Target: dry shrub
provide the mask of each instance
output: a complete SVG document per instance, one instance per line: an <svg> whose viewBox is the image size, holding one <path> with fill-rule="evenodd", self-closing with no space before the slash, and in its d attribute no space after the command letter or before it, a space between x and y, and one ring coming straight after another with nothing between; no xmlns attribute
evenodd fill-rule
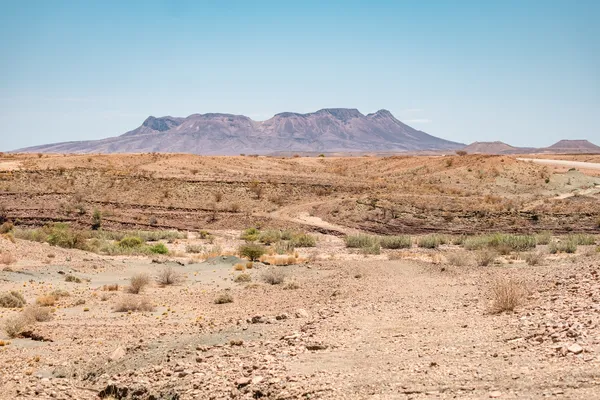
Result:
<svg viewBox="0 0 600 400"><path fill-rule="evenodd" d="M30 321L22 315L18 315L13 317L7 318L4 323L4 330L10 338L14 338L18 337L25 328L29 325Z"/></svg>
<svg viewBox="0 0 600 400"><path fill-rule="evenodd" d="M294 280L290 280L285 283L283 287L284 290L293 290L298 289L300 288L300 284L296 281Z"/></svg>
<svg viewBox="0 0 600 400"><path fill-rule="evenodd" d="M24 306L26 302L24 298L20 292L14 291L3 293L0 297L0 307L7 308L20 308Z"/></svg>
<svg viewBox="0 0 600 400"><path fill-rule="evenodd" d="M238 283L242 283L249 282L252 280L250 275L245 273L243 273L238 275L234 278L234 282Z"/></svg>
<svg viewBox="0 0 600 400"><path fill-rule="evenodd" d="M16 260L14 256L10 253L2 253L0 256L0 264L9 265L15 262Z"/></svg>
<svg viewBox="0 0 600 400"><path fill-rule="evenodd" d="M65 281L68 282L80 283L82 282L81 279L75 276L71 275L67 275L65 278Z"/></svg>
<svg viewBox="0 0 600 400"><path fill-rule="evenodd" d="M157 279L157 283L162 286L175 285L181 283L183 280L183 275L176 271L171 267L169 266L163 268L159 271Z"/></svg>
<svg viewBox="0 0 600 400"><path fill-rule="evenodd" d="M252 269L254 265L255 264L251 261L250 261L248 262L247 262L245 266L246 266L247 269Z"/></svg>
<svg viewBox="0 0 600 400"><path fill-rule="evenodd" d="M492 283L490 288L492 300L491 313L501 313L507 311L513 311L518 305L522 304L527 294L526 286L523 281L514 278L498 277Z"/></svg>
<svg viewBox="0 0 600 400"><path fill-rule="evenodd" d="M58 299L62 297L69 297L70 295L68 291L60 289L57 289L53 291L49 294L51 295Z"/></svg>
<svg viewBox="0 0 600 400"><path fill-rule="evenodd" d="M448 253L446 256L447 262L451 265L461 267L467 266L471 264L471 259L468 253L466 252L451 252L453 253Z"/></svg>
<svg viewBox="0 0 600 400"><path fill-rule="evenodd" d="M242 264L239 263L234 265L234 270L237 271L241 271L245 270L246 267Z"/></svg>
<svg viewBox="0 0 600 400"><path fill-rule="evenodd" d="M485 249L481 250L480 250L475 253L475 257L478 266L488 266L492 263L493 263L497 256L497 253L493 251Z"/></svg>
<svg viewBox="0 0 600 400"><path fill-rule="evenodd" d="M231 303L233 302L233 298L232 295L226 292L227 293L223 293L216 297L214 301L215 304L222 304Z"/></svg>
<svg viewBox="0 0 600 400"><path fill-rule="evenodd" d="M150 279L147 273L141 273L135 275L130 278L130 285L127 289L129 293L136 294L141 293L146 286L150 283Z"/></svg>
<svg viewBox="0 0 600 400"><path fill-rule="evenodd" d="M50 295L42 295L36 298L36 304L40 305L41 306L54 306L57 300L56 296Z"/></svg>
<svg viewBox="0 0 600 400"><path fill-rule="evenodd" d="M523 256L527 264L531 266L540 265L544 262L545 258L544 254L539 252L529 252L531 253L527 253Z"/></svg>
<svg viewBox="0 0 600 400"><path fill-rule="evenodd" d="M103 285L102 288L103 291L118 291L119 289L119 285L117 284L112 284L108 285Z"/></svg>
<svg viewBox="0 0 600 400"><path fill-rule="evenodd" d="M39 322L43 322L50 321L53 316L50 309L47 307L42 307L33 305L26 308L23 312L23 316L31 321Z"/></svg>
<svg viewBox="0 0 600 400"><path fill-rule="evenodd" d="M266 283L273 285L275 285L283 283L285 279L285 272L280 268L270 268L264 271L261 275L261 279Z"/></svg>
<svg viewBox="0 0 600 400"><path fill-rule="evenodd" d="M144 297L138 296L125 295L120 298L117 303L115 307L115 312L132 312L143 311L141 312L149 311L153 311L154 307L150 301L150 300Z"/></svg>
<svg viewBox="0 0 600 400"><path fill-rule="evenodd" d="M12 231L14 227L13 223L9 221L2 223L2 225L0 225L0 234L4 234L8 233Z"/></svg>

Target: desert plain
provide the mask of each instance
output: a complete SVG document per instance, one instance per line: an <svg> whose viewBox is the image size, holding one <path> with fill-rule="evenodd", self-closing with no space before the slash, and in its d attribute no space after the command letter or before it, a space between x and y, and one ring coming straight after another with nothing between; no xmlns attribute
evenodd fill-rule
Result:
<svg viewBox="0 0 600 400"><path fill-rule="evenodd" d="M478 155L321 157L207 156L150 153L110 155L2 154L0 164L0 399L481 399L600 399L600 169L522 160L515 156ZM544 155L537 158L599 164L598 155Z"/></svg>

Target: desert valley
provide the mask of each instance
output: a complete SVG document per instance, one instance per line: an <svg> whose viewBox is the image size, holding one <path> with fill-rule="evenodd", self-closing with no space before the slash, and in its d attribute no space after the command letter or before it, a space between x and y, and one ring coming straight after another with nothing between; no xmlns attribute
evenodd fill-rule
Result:
<svg viewBox="0 0 600 400"><path fill-rule="evenodd" d="M4 153L0 161L0 397L8 399L323 399L536 398L593 399L600 383L600 155L492 155L461 152L427 156L202 156L187 154L84 154Z"/></svg>

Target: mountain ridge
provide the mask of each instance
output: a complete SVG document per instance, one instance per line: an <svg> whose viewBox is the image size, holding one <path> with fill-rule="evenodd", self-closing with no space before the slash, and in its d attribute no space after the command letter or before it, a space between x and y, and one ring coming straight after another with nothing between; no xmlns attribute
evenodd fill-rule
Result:
<svg viewBox="0 0 600 400"><path fill-rule="evenodd" d="M255 121L247 116L221 113L192 114L186 117L160 117L148 116L139 127L114 137L91 141L75 141L36 146L18 150L22 152L89 153L162 152L178 152L209 155L266 154L282 151L312 152L316 151L339 152L454 150L462 148L464 144L442 139L413 128L396 119L389 111L384 109L365 115L355 108L325 108L309 113L282 112L265 121Z"/></svg>

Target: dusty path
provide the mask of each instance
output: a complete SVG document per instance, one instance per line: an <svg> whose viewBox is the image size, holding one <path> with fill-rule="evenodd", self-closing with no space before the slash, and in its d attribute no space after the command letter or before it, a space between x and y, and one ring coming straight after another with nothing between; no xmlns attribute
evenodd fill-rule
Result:
<svg viewBox="0 0 600 400"><path fill-rule="evenodd" d="M538 164L560 166L585 169L600 170L600 163L594 163L574 161L548 159L519 158L517 158L517 160L537 163Z"/></svg>
<svg viewBox="0 0 600 400"><path fill-rule="evenodd" d="M326 202L314 202L284 207L268 214L269 218L293 222L323 231L323 233L340 234L345 235L357 233L357 230L328 222L316 216L311 216L307 210L314 206L322 204Z"/></svg>

